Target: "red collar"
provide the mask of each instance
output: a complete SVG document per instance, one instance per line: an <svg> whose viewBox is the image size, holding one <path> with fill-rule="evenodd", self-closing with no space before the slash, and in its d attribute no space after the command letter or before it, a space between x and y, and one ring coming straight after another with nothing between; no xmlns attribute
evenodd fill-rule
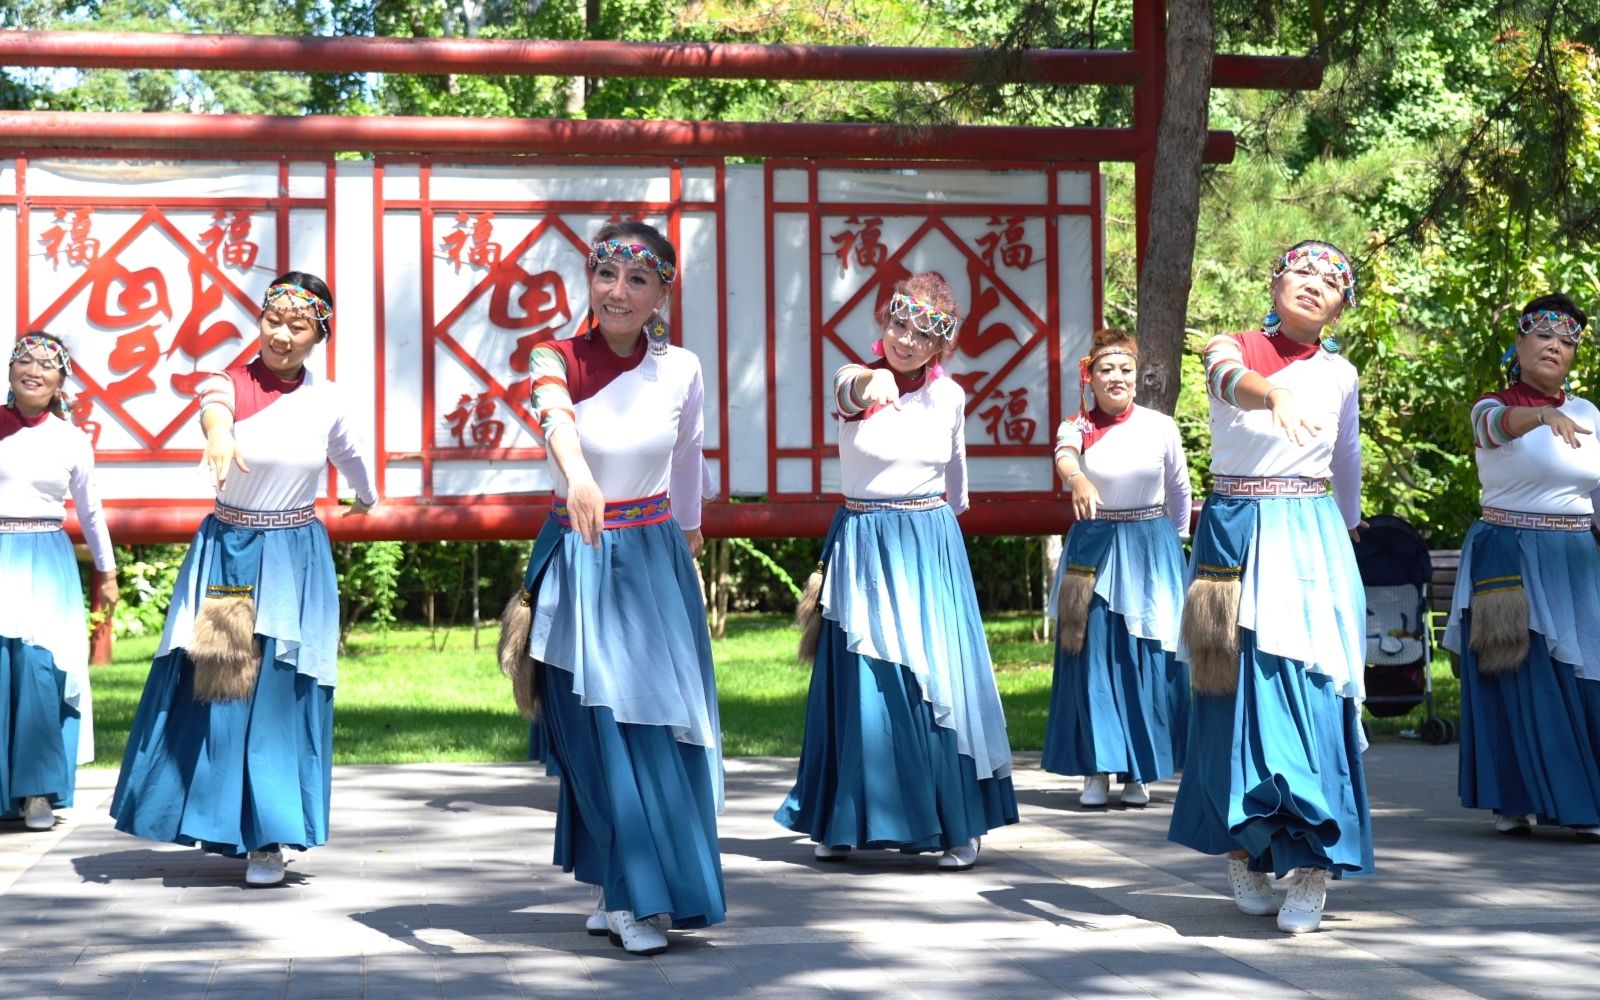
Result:
<svg viewBox="0 0 1600 1000"><path fill-rule="evenodd" d="M33 417L24 417L11 403L0 407L0 441L23 429L40 426L51 414L47 408Z"/></svg>
<svg viewBox="0 0 1600 1000"><path fill-rule="evenodd" d="M1525 383L1520 381L1502 390L1489 395L1510 406L1519 406L1534 407L1553 406L1558 408L1565 403L1565 391L1560 389L1556 395L1547 395Z"/></svg>
<svg viewBox="0 0 1600 1000"><path fill-rule="evenodd" d="M1082 449L1085 451L1107 433L1113 427L1125 422L1132 416L1137 404L1132 403L1118 415L1107 414L1097 405L1092 409L1080 414L1083 424L1088 425L1083 428Z"/></svg>

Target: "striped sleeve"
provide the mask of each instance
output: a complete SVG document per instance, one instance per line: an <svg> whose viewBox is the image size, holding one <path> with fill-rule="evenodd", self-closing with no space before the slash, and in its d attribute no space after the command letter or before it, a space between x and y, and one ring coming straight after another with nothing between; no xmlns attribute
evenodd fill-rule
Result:
<svg viewBox="0 0 1600 1000"><path fill-rule="evenodd" d="M1069 451L1082 454L1083 431L1075 419L1069 418L1060 423L1056 436L1054 451L1055 460L1059 460L1063 454Z"/></svg>
<svg viewBox="0 0 1600 1000"><path fill-rule="evenodd" d="M530 358L531 397L540 432L547 441L552 432L562 426L576 426L576 417L567 379L567 365L564 355L552 346L546 344L533 348Z"/></svg>
<svg viewBox="0 0 1600 1000"><path fill-rule="evenodd" d="M231 415L236 412L235 391L232 379L225 373L216 373L202 380L196 387L196 395L202 411L208 406L215 404L225 408Z"/></svg>
<svg viewBox="0 0 1600 1000"><path fill-rule="evenodd" d="M1474 442L1476 447L1486 449L1495 449L1507 444L1513 439L1506 429L1505 422L1511 408L1501 400L1492 395L1486 395L1478 400L1473 406L1471 414Z"/></svg>
<svg viewBox="0 0 1600 1000"><path fill-rule="evenodd" d="M1203 357L1208 394L1221 401L1237 407L1236 391L1239 382L1248 370L1245 364L1241 345L1236 337L1228 334L1220 334L1208 341L1203 351Z"/></svg>
<svg viewBox="0 0 1600 1000"><path fill-rule="evenodd" d="M852 417L865 411L868 407L868 402L857 393L856 382L861 374L869 370L866 366L855 364L846 364L839 369L834 378L834 396L837 413L843 417Z"/></svg>

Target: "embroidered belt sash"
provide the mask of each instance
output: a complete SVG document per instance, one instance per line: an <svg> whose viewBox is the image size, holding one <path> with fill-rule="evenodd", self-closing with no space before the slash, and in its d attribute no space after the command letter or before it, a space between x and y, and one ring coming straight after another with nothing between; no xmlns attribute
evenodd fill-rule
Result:
<svg viewBox="0 0 1600 1000"><path fill-rule="evenodd" d="M1130 509L1101 509L1096 511L1093 519L1117 522L1129 522L1159 519L1165 516L1165 509L1158 505L1149 507Z"/></svg>
<svg viewBox="0 0 1600 1000"><path fill-rule="evenodd" d="M1577 532L1591 530L1591 515L1570 515L1524 512L1488 507L1483 507L1480 519L1489 524L1505 527Z"/></svg>
<svg viewBox="0 0 1600 1000"><path fill-rule="evenodd" d="M647 526L668 520L672 516L668 492L647 497L613 502L605 504L603 519L605 528L626 528ZM551 517L560 525L568 528L572 526L570 510L565 497L554 497Z"/></svg>
<svg viewBox="0 0 1600 1000"><path fill-rule="evenodd" d="M212 514L221 522L237 527L260 529L294 528L303 526L317 519L314 506L278 511L258 511L239 509L217 501Z"/></svg>
<svg viewBox="0 0 1600 1000"><path fill-rule="evenodd" d="M1230 497L1314 497L1326 495L1329 491L1328 480L1299 477L1250 477L1217 475L1214 479L1212 491L1216 495Z"/></svg>
<svg viewBox="0 0 1600 1000"><path fill-rule="evenodd" d="M42 518L24 518L0 517L0 533L41 533L55 531L61 529L63 524L61 520Z"/></svg>
<svg viewBox="0 0 1600 1000"><path fill-rule="evenodd" d="M947 504L946 498L941 493L927 496L893 499L868 499L846 498L844 504L846 510L857 513L887 511L922 511L936 509Z"/></svg>

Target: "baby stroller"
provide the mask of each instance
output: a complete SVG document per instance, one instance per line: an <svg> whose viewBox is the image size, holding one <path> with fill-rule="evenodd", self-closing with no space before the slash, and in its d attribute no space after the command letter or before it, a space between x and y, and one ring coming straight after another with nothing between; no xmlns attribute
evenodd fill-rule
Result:
<svg viewBox="0 0 1600 1000"><path fill-rule="evenodd" d="M1455 739L1455 725L1435 714L1431 676L1433 650L1428 587L1433 573L1428 545L1410 522L1392 515L1372 516L1355 547L1356 558L1367 602L1366 708L1378 718L1405 714L1419 704L1426 703L1426 718L1420 730L1421 739L1430 744L1443 744Z"/></svg>

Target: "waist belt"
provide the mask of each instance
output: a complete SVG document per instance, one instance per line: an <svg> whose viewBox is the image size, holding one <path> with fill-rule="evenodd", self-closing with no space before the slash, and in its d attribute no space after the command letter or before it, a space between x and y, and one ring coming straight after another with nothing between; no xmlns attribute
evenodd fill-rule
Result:
<svg viewBox="0 0 1600 1000"><path fill-rule="evenodd" d="M649 497L606 503L603 518L605 528L641 527L666 521L672 517L668 493L663 492ZM554 497L551 516L559 525L570 528L572 524L567 498Z"/></svg>
<svg viewBox="0 0 1600 1000"><path fill-rule="evenodd" d="M233 526L258 529L294 528L304 526L316 520L315 507L311 506L279 511L258 511L239 509L217 501L212 514L220 521Z"/></svg>
<svg viewBox="0 0 1600 1000"><path fill-rule="evenodd" d="M1165 516L1165 509L1160 505L1148 507L1132 509L1101 509L1096 511L1093 519L1118 522L1126 522L1152 520L1161 518Z"/></svg>
<svg viewBox="0 0 1600 1000"><path fill-rule="evenodd" d="M1591 524L1591 515L1569 515L1526 512L1484 507L1480 518L1486 523L1508 527L1563 531L1589 531Z"/></svg>
<svg viewBox="0 0 1600 1000"><path fill-rule="evenodd" d="M49 532L61 529L64 523L60 520L43 518L26 518L0 517L0 533L38 533Z"/></svg>
<svg viewBox="0 0 1600 1000"><path fill-rule="evenodd" d="M946 497L937 494L928 496L892 499L865 499L845 498L844 505L847 510L853 512L900 511L927 511L947 505Z"/></svg>
<svg viewBox="0 0 1600 1000"><path fill-rule="evenodd" d="M1313 497L1326 495L1329 491L1328 480L1299 477L1244 477L1219 475L1214 478L1212 492L1217 495L1228 497Z"/></svg>

